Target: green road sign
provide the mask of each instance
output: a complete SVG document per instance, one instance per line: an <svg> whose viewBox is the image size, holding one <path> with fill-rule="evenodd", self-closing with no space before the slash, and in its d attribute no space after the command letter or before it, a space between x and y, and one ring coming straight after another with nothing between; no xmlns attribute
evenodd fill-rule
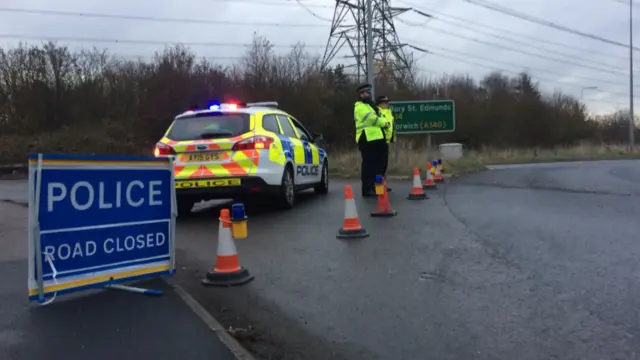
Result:
<svg viewBox="0 0 640 360"><path fill-rule="evenodd" d="M391 101L390 106L395 120L396 132L398 134L442 133L455 131L455 105L453 100L435 100L431 101Z"/></svg>

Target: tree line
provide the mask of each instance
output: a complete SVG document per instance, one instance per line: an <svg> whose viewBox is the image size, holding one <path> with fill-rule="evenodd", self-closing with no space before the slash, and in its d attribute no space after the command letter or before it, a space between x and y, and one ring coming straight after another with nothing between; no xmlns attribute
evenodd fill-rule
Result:
<svg viewBox="0 0 640 360"><path fill-rule="evenodd" d="M287 54L277 54L267 39L258 36L236 65L224 66L200 58L183 45L171 46L147 60L125 59L96 48L74 52L67 47L51 43L21 46L0 50L0 163L24 162L26 152L67 152L97 154L148 154L176 115L194 106L214 100L278 101L281 107L299 119L314 133L323 133L328 147L353 147L353 103L356 98L357 80L341 65L321 70L319 58L308 54L303 44L295 45ZM381 75L376 84L377 93L386 95L392 100L451 99L455 101L456 129L454 133L434 135L434 142L458 141L470 148L489 147L542 147L569 146L580 142L613 143L625 142L627 137L627 117L622 111L605 117L591 118L579 100L560 92L545 94L526 72L512 77L494 71L478 81L465 74L397 83ZM402 141L422 143L421 136L405 136Z"/></svg>

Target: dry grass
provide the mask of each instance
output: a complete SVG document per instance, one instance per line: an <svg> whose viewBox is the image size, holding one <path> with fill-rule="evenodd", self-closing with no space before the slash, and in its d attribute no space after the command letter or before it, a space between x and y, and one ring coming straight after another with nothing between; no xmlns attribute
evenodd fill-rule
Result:
<svg viewBox="0 0 640 360"><path fill-rule="evenodd" d="M550 149L529 149L525 150L507 149L500 150L487 148L477 151L465 151L465 156L459 160L444 161L445 172L454 176L485 170L485 165L496 164L505 164L591 160L622 159L640 159L640 148L630 153L625 145L594 145L586 144L573 147ZM414 149L403 147L401 143L399 147L391 149L388 175L393 176L410 176L415 168L424 169L427 161L431 161L440 157L436 150ZM345 151L330 151L330 165L333 175L340 177L359 177L360 165L360 155L355 148Z"/></svg>

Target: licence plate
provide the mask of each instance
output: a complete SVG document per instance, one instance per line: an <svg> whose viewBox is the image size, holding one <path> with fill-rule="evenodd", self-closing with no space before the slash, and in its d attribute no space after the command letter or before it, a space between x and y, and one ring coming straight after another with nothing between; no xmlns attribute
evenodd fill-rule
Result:
<svg viewBox="0 0 640 360"><path fill-rule="evenodd" d="M198 153L188 154L186 160L188 162L204 162L219 161L224 159L223 154L223 152L207 152L203 153Z"/></svg>
<svg viewBox="0 0 640 360"><path fill-rule="evenodd" d="M214 187L235 186L241 186L241 180L237 178L231 179L216 179L196 180L192 180L176 181L176 189L206 188Z"/></svg>

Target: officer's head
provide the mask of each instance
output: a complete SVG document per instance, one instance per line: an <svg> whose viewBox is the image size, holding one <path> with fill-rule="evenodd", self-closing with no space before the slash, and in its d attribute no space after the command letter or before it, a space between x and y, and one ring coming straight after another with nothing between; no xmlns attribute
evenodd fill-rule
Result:
<svg viewBox="0 0 640 360"><path fill-rule="evenodd" d="M360 86L359 86L357 90L358 94L360 100L370 100L371 98L372 87L371 84L365 84Z"/></svg>
<svg viewBox="0 0 640 360"><path fill-rule="evenodd" d="M389 106L389 100L387 96L380 96L376 99L376 103L379 107L384 108L388 108Z"/></svg>

